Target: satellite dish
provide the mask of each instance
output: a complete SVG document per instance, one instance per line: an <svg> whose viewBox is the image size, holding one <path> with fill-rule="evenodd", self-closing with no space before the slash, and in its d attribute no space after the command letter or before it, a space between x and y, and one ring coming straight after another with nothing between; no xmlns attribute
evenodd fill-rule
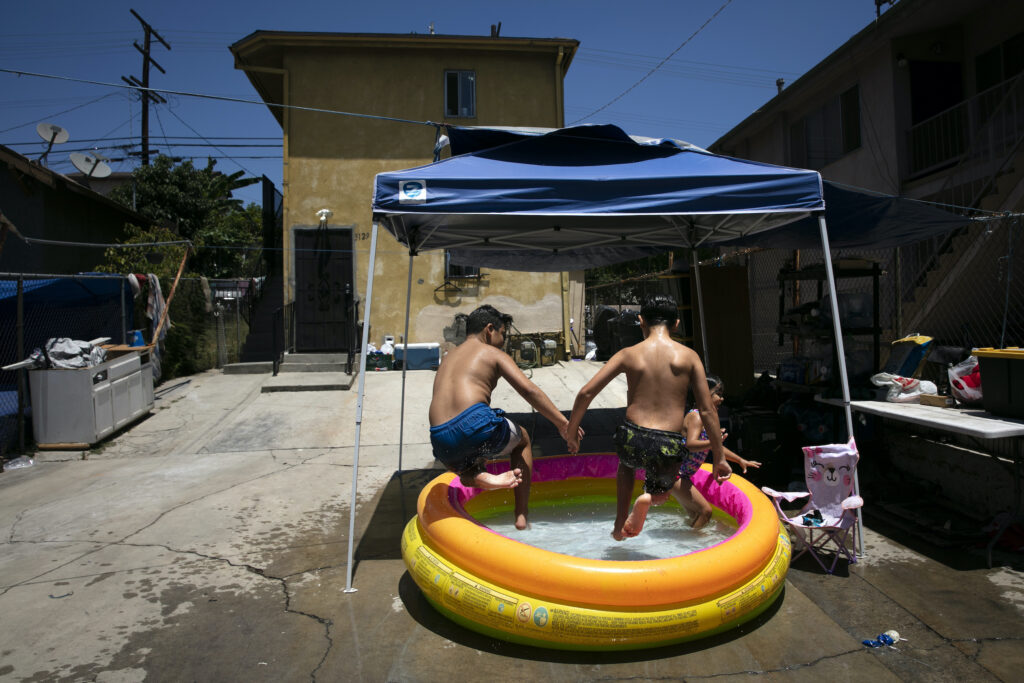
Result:
<svg viewBox="0 0 1024 683"><path fill-rule="evenodd" d="M69 138L68 132L63 128L55 124L40 122L36 128L37 132L43 140L51 144L61 144L67 142Z"/></svg>
<svg viewBox="0 0 1024 683"><path fill-rule="evenodd" d="M69 138L68 132L63 128L55 124L42 122L37 125L36 130L40 137L48 143L47 149L36 162L43 163L51 150L54 144L61 144L67 142Z"/></svg>
<svg viewBox="0 0 1024 683"><path fill-rule="evenodd" d="M111 168L105 162L100 155L90 155L78 152L72 152L69 156L74 166L88 178L103 178L111 175Z"/></svg>

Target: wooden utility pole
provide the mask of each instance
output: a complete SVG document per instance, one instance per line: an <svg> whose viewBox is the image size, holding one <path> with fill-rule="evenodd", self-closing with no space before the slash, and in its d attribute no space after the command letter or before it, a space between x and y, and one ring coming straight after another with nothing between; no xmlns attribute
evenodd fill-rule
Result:
<svg viewBox="0 0 1024 683"><path fill-rule="evenodd" d="M143 55L142 76L141 80L133 76L122 76L122 80L131 85L140 87L139 93L141 98L142 110L141 156L143 165L148 165L150 153L149 142L149 102L166 103L165 99L157 94L146 90L149 86L149 68L152 63L161 73L166 74L165 70L150 55L151 38L155 37L169 51L171 47L134 9L130 9L131 14L139 21L144 30L144 42L142 47L137 42L133 42L133 46Z"/></svg>

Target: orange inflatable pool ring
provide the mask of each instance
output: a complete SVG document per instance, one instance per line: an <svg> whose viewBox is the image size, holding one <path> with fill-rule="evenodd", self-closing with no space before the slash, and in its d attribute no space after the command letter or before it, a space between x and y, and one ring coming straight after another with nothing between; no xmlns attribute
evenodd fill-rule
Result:
<svg viewBox="0 0 1024 683"><path fill-rule="evenodd" d="M736 520L736 532L720 544L675 558L637 561L612 561L581 558L533 547L497 533L475 521L474 512L511 505L512 491L483 492L463 486L453 474L443 474L428 484L419 496L417 517L409 521L402 539L402 555L413 579L437 611L470 629L502 639L558 649L630 649L659 646L703 637L734 627L760 614L780 596L790 559L789 537L781 528L771 502L752 485L736 475L721 485L715 484L707 464L693 476L694 484L712 504ZM536 459L530 505L561 505L599 497L614 505L617 456L604 454ZM494 463L492 472L508 468L506 463Z"/></svg>

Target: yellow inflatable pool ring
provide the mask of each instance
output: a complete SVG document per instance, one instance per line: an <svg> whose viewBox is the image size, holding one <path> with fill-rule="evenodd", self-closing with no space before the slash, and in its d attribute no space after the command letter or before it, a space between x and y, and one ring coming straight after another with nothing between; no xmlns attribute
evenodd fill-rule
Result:
<svg viewBox="0 0 1024 683"><path fill-rule="evenodd" d="M758 616L781 594L791 554L789 537L781 528L773 506L761 492L738 476L718 486L705 465L692 479L708 500L735 520L738 530L723 543L684 556L646 561L609 561L580 558L540 549L491 531L473 518L474 511L511 506L511 491L482 492L462 486L453 474L443 474L428 484L419 496L418 515L407 524L402 540L402 554L411 576L431 604L441 613L471 630L505 640L556 649L633 649L659 646L704 637L729 629ZM614 499L616 455L588 455L536 459L530 504L591 497Z"/></svg>

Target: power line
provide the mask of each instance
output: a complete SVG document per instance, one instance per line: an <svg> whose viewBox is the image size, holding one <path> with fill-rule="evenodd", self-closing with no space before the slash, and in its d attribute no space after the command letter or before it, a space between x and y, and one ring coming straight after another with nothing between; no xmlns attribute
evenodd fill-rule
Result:
<svg viewBox="0 0 1024 683"><path fill-rule="evenodd" d="M281 140L280 136L252 137L184 136L162 135L161 137L168 141L182 141L167 143L182 146L209 146L204 143L188 143L192 140ZM135 141L135 136L123 136L121 137L87 138L73 138L74 142L79 143L104 142L113 142L121 140L128 141ZM269 143L217 143L225 147L281 147L283 142ZM39 140L34 141L1 143L9 147L29 146L41 144Z"/></svg>
<svg viewBox="0 0 1024 683"><path fill-rule="evenodd" d="M383 120L435 127L442 125L428 121L419 121L387 116L350 112L313 107L277 103L224 96L156 88L145 88L114 83L84 79L12 69L0 68L0 73L7 73L20 76L25 76L81 83L113 88L174 95L204 99L257 105L281 109L348 116L378 120Z"/></svg>
<svg viewBox="0 0 1024 683"><path fill-rule="evenodd" d="M258 176L253 172L234 159L229 156L222 150L215 145L210 143L211 146L219 151L233 161L234 161L236 165L251 176ZM168 112L196 134L202 136L195 129L177 114L173 110L169 109Z"/></svg>
<svg viewBox="0 0 1024 683"><path fill-rule="evenodd" d="M120 94L121 93L108 93L106 94L82 104L49 115L42 118L52 118L95 103L108 97ZM0 134L23 127L30 125L33 125L39 122L40 118L36 117L31 121L4 130L0 130Z"/></svg>
<svg viewBox="0 0 1024 683"><path fill-rule="evenodd" d="M671 62L677 65L695 65L729 70L757 72L772 75L784 75L799 76L799 72L794 72L772 69L696 61L690 60L677 60ZM618 55L643 59L653 61L660 59L655 56L626 52L593 48L581 48L574 59L579 59L581 54L587 57L592 53L611 56Z"/></svg>
<svg viewBox="0 0 1024 683"><path fill-rule="evenodd" d="M600 112L623 97L637 87L648 78L652 75L677 53L697 35L729 5L733 0L726 0L724 4L718 8L711 17L707 20L672 52L654 67L639 80L619 95L604 105L595 110L589 114L569 124L574 125Z"/></svg>

